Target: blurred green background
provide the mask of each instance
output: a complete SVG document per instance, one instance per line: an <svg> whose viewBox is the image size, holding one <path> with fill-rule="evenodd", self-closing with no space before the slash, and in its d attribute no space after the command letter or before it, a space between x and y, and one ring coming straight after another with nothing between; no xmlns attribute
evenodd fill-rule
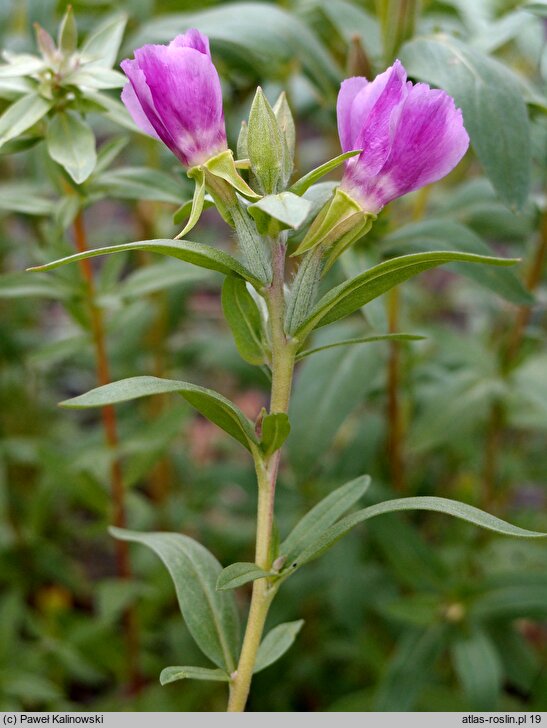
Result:
<svg viewBox="0 0 547 728"><path fill-rule="evenodd" d="M145 42L164 42L193 25L209 35L223 84L228 132L233 146L258 82L272 101L286 88L298 129L297 173L339 154L334 107L339 83L346 75L376 75L399 54L412 77L448 88L462 105L474 147L448 180L390 205L373 229L331 274L336 281L394 253L443 248L521 256L517 272L448 268L427 273L348 321L328 328L317 339L324 342L389 329L423 334L424 342L334 349L305 361L298 371L291 413L292 427L277 493L279 529L285 535L302 514L336 486L367 471L374 479L369 502L393 495L438 495L463 500L526 528L546 530L547 372L544 259L547 246L546 186L547 136L545 4L489 0L404 1L290 0L276 4L138 0L73 2L80 38L114 14L126 13L128 21L118 60ZM132 579L119 579L110 535L109 468L119 456L126 490L127 522L133 529L182 531L205 544L223 564L252 560L256 495L251 463L226 436L173 397L137 401L117 408L120 445L115 453L105 445L99 414L59 411L57 402L93 387L97 382L84 278L77 266L38 276L22 273L24 268L72 252L77 218L85 225L90 247L177 234L172 215L192 190L176 160L154 141L129 130L120 116L89 104L85 118L94 131L103 167L83 185L75 186L46 153L40 121L19 146L0 149L0 426L0 710L224 710L225 687L197 681L160 687L157 676L167 664L205 664L182 622L169 576L153 554L131 547ZM360 528L284 586L270 614L271 625L304 617L306 623L291 651L254 680L249 711L547 710L547 553L544 545L498 537L441 515L427 514L382 517ZM241 362L221 314L220 278L179 262L134 253L94 263L97 301L106 321L108 355L112 379L145 374L185 379L221 390L253 418L267 401L268 383L261 371ZM1 45L12 52L35 53L34 21L54 35L66 6L53 0L0 0ZM425 37L460 43L475 80L453 91L453 74L422 44ZM233 250L233 236L214 211L207 211L191 238ZM0 105L7 108L19 91L0 79ZM127 619L133 624L133 657L127 657ZM530 121L512 126L520 103ZM249 591L236 593L243 614Z"/></svg>

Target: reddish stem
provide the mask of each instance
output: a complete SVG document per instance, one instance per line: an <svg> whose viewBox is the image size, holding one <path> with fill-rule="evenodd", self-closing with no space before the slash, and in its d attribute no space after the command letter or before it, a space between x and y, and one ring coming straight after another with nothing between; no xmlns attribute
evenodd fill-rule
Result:
<svg viewBox="0 0 547 728"><path fill-rule="evenodd" d="M112 512L112 521L115 527L126 528L125 491L120 460L117 453L119 443L116 413L113 405L107 405L101 408L101 416L106 442L111 454L110 477ZM111 383L110 371L106 347L105 327L102 311L96 302L96 290L93 269L89 258L79 261L80 268L85 281L87 302L90 314L91 330L95 352L97 379L100 386ZM128 607L123 616L127 652L129 687L131 693L138 692L141 681L138 666L139 643L138 626L134 609ZM117 573L121 579L131 579L131 572L128 545L125 541L115 540L115 549ZM76 249L82 253L89 250L83 212L79 211L74 221L74 240Z"/></svg>

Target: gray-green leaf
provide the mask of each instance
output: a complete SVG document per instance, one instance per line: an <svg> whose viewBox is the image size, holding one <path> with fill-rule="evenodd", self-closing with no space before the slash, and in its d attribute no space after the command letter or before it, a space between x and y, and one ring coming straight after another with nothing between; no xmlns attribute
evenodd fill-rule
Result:
<svg viewBox="0 0 547 728"><path fill-rule="evenodd" d="M462 262L506 266L514 265L519 260L500 258L455 252L437 251L433 252L413 254L399 257L386 261L331 289L316 305L309 316L300 326L294 336L303 338L314 328L328 324L347 316L395 286L424 271L449 262Z"/></svg>
<svg viewBox="0 0 547 728"><path fill-rule="evenodd" d="M157 239L155 240L141 241L100 248L69 256L40 266L37 266L27 269L33 271L51 270L69 263L105 254L110 254L135 250L142 250L176 258L207 269L217 271L226 275L238 276L250 282L257 287L263 284L256 278L241 264L234 258L222 251L203 244L181 240L177 241L170 239Z"/></svg>
<svg viewBox="0 0 547 728"><path fill-rule="evenodd" d="M235 669L239 645L239 620L234 598L232 593L216 591L215 587L221 566L214 556L203 546L189 537L174 533L143 533L111 527L110 532L118 539L143 544L152 549L160 558L167 568L174 583L181 612L189 631L199 647L209 659L229 674Z"/></svg>
<svg viewBox="0 0 547 728"><path fill-rule="evenodd" d="M163 669L160 675L160 682L162 686L179 680L188 679L222 682L228 682L230 679L228 674L223 669L215 669L191 666L171 666Z"/></svg>
<svg viewBox="0 0 547 728"><path fill-rule="evenodd" d="M262 430L261 447L265 455L268 457L281 447L290 433L290 422L287 413L271 413L265 415L262 421Z"/></svg>
<svg viewBox="0 0 547 728"><path fill-rule="evenodd" d="M265 637L261 643L258 650L255 666L253 672L257 673L274 663L284 655L293 644L304 623L304 619L292 622L284 623L273 628Z"/></svg>
<svg viewBox="0 0 547 728"><path fill-rule="evenodd" d="M234 589L251 581L269 576L270 574L254 563L250 562L237 562L226 567L219 575L216 585L216 589L220 591Z"/></svg>
<svg viewBox="0 0 547 728"><path fill-rule="evenodd" d="M230 401L215 391L185 382L148 376L139 376L122 380L98 387L84 394L62 402L61 406L69 408L91 408L128 401L145 396L175 392L180 394L200 413L236 439L249 450L258 443L252 424L240 410Z"/></svg>
<svg viewBox="0 0 547 728"><path fill-rule="evenodd" d="M440 87L454 97L456 104L462 108L465 126L484 169L502 200L512 208L521 208L527 198L530 180L531 157L529 120L520 82L506 66L464 43L443 33L431 37L414 39L403 46L400 57L410 75Z"/></svg>
<svg viewBox="0 0 547 728"><path fill-rule="evenodd" d="M372 343L382 341L414 341L423 340L427 337L404 333L389 333L387 334L380 334L348 339L321 346L303 351L298 354L296 358L297 361L317 353L333 348L349 346L367 343Z"/></svg>
<svg viewBox="0 0 547 728"><path fill-rule="evenodd" d="M246 283L243 279L232 276L227 276L222 289L222 307L231 330L238 350L244 360L255 365L261 365L267 360L262 342L262 326L260 313L256 304L246 287Z"/></svg>
<svg viewBox="0 0 547 728"><path fill-rule="evenodd" d="M52 159L62 166L76 183L80 184L86 180L93 171L96 163L96 158L95 138L92 130L86 123L82 121L76 113L71 111L58 112L50 122L47 129L46 140L48 152Z"/></svg>
<svg viewBox="0 0 547 728"><path fill-rule="evenodd" d="M362 150L353 150L341 154L325 163L315 168L298 180L290 187L290 191L296 195L301 196L314 184L324 176L350 158L360 154Z"/></svg>
<svg viewBox="0 0 547 728"><path fill-rule="evenodd" d="M331 493L310 510L298 523L281 545L279 551L280 555L285 557L287 566L290 566L302 551L311 544L334 523L366 493L371 481L370 476L365 475L357 478L340 487Z"/></svg>
<svg viewBox="0 0 547 728"><path fill-rule="evenodd" d="M479 509L469 505L448 499L436 497L411 497L400 499L396 499L371 506L349 515L337 522L321 534L315 541L295 555L288 567L295 569L320 556L333 545L356 525L375 516L396 511L417 510L435 511L456 517L486 529L505 535L526 538L543 538L547 537L546 533L532 531L515 526Z"/></svg>
<svg viewBox="0 0 547 728"><path fill-rule="evenodd" d="M42 97L35 93L30 93L19 99L8 107L0 117L0 147L6 142L18 136L28 129L45 116L52 106L53 102Z"/></svg>

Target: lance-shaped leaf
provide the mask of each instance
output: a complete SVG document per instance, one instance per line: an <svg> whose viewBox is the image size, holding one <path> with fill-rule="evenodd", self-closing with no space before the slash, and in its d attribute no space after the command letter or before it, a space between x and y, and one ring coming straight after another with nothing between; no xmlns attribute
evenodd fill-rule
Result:
<svg viewBox="0 0 547 728"><path fill-rule="evenodd" d="M172 392L180 394L197 410L204 416L229 434L250 450L258 444L252 423L248 419L233 403L215 391L185 382L148 376L140 376L122 380L98 387L84 394L62 402L61 406L69 408L91 408L128 401L145 396Z"/></svg>
<svg viewBox="0 0 547 728"><path fill-rule="evenodd" d="M253 673L257 673L274 663L284 655L293 644L304 623L304 619L292 622L284 623L274 628L265 636L258 649L256 661Z"/></svg>
<svg viewBox="0 0 547 728"><path fill-rule="evenodd" d="M503 675L503 670L500 657L490 637L482 630L476 628L468 635L463 636L455 642L452 648L452 652L454 667L472 710L477 711L488 711L497 709L502 687Z"/></svg>
<svg viewBox="0 0 547 728"><path fill-rule="evenodd" d="M268 457L281 447L290 433L290 422L287 414L278 412L267 414L263 417L261 426L262 430L261 447L266 457Z"/></svg>
<svg viewBox="0 0 547 728"><path fill-rule="evenodd" d="M295 570L304 564L319 557L355 526L362 522L379 515L398 511L415 510L435 511L456 517L483 528L505 535L526 538L547 538L547 533L532 531L515 526L479 509L469 505L448 499L436 497L410 497L401 499L396 499L371 506L349 515L337 522L321 534L315 541L299 551L290 561L287 571ZM283 546L280 551L283 555Z"/></svg>
<svg viewBox="0 0 547 728"><path fill-rule="evenodd" d="M181 612L189 631L203 653L213 662L229 674L236 668L239 644L239 619L233 594L216 591L215 584L222 567L214 556L203 546L191 538L178 533L144 533L115 528L110 528L111 535L122 540L144 544L153 550L167 567L174 584Z"/></svg>
<svg viewBox="0 0 547 728"><path fill-rule="evenodd" d="M162 686L183 679L187 679L222 682L229 682L229 676L224 670L190 666L171 666L163 669L160 675L160 682Z"/></svg>
<svg viewBox="0 0 547 728"><path fill-rule="evenodd" d="M124 32L128 17L124 14L119 14L112 17L106 18L88 37L81 49L82 56L84 57L86 68L92 67L96 65L102 67L111 68L115 63Z"/></svg>
<svg viewBox="0 0 547 728"><path fill-rule="evenodd" d="M358 477L335 490L322 500L303 517L280 546L279 550L280 556L285 557L286 563L289 567L302 551L312 544L316 542L317 538L333 524L364 495L370 485L371 480L368 475Z"/></svg>
<svg viewBox="0 0 547 728"><path fill-rule="evenodd" d="M260 313L256 304L249 292L243 279L232 276L227 276L222 289L222 307L231 330L238 350L244 360L255 365L260 365L267 361L262 342L262 326Z"/></svg>
<svg viewBox="0 0 547 728"><path fill-rule="evenodd" d="M305 350L299 353L296 358L297 361L312 355L332 348L384 341L414 341L423 340L427 337L404 333L388 333L348 339L314 348Z"/></svg>
<svg viewBox="0 0 547 728"><path fill-rule="evenodd" d="M414 38L402 48L400 58L411 76L438 86L448 92L462 110L465 126L475 150L488 176L502 200L513 208L523 207L529 190L531 161L530 128L522 86L519 80L507 66L483 54L477 49L446 34L439 34L429 37ZM499 118L503 118L503 124L499 124Z"/></svg>
<svg viewBox="0 0 547 728"><path fill-rule="evenodd" d="M97 158L95 144L95 138L92 130L86 123L82 121L76 113L70 111L58 112L49 123L46 136L46 141L48 152L52 159L62 166L76 183L80 184L86 180L94 170Z"/></svg>
<svg viewBox="0 0 547 728"><path fill-rule="evenodd" d="M320 180L324 176L339 166L348 159L361 153L362 150L353 150L341 154L325 163L312 170L297 181L290 187L290 191L295 194L301 196L314 184Z"/></svg>
<svg viewBox="0 0 547 728"><path fill-rule="evenodd" d="M256 564L251 562L237 562L226 567L219 575L216 585L216 589L220 591L234 589L256 579L267 577L271 574L264 570Z"/></svg>
<svg viewBox="0 0 547 728"><path fill-rule="evenodd" d="M44 98L33 92L22 97L12 104L6 110L0 117L0 146L8 141L17 137L32 126L46 115L53 105L53 101Z"/></svg>
<svg viewBox="0 0 547 728"><path fill-rule="evenodd" d="M295 333L296 338L303 338L313 329L333 322L349 315L371 301L397 285L422 272L450 262L462 262L506 266L514 265L519 259L509 259L447 251L437 251L433 252L413 254L399 257L381 263L329 291L317 304L307 319L303 322Z"/></svg>
<svg viewBox="0 0 547 728"><path fill-rule="evenodd" d="M255 277L236 259L224 252L206 245L189 241L177 241L169 239L146 240L95 249L69 256L43 265L30 268L27 270L36 271L50 270L70 263L97 256L137 250L156 253L176 258L200 267L245 279L257 287L263 284Z"/></svg>

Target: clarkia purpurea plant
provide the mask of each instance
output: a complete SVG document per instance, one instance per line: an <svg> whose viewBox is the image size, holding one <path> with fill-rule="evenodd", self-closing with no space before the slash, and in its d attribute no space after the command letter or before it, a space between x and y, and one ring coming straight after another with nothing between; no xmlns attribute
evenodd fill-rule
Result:
<svg viewBox="0 0 547 728"><path fill-rule="evenodd" d="M350 245L369 231L382 207L401 195L438 180L456 167L469 143L460 112L446 93L407 81L405 70L399 62L371 82L363 78L348 79L342 86L337 106L342 154L293 182L295 126L284 94L272 107L259 87L246 125L242 126L236 156L227 146L218 75L212 63L207 38L193 29L165 46L146 46L135 51L135 60L121 64L129 79L121 96L139 128L163 141L185 166L196 186L187 224L178 238L186 235L199 220L207 195L236 234L240 260L214 247L182 239L148 240L89 251L39 267L42 271L93 256L146 249L225 274L222 299L224 313L241 356L249 363L265 368L271 377L270 406L253 422L220 393L190 383L153 377L136 377L109 384L62 403L68 408L100 407L153 394L177 392L202 414L236 439L251 455L256 470L258 501L254 563L235 563L223 568L204 547L189 537L174 533L142 533L113 528L116 538L147 544L164 560L174 582L183 617L198 646L215 667L178 666L165 668L160 678L163 684L186 678L226 682L229 688L228 711L244 711L254 673L269 666L291 646L303 622L284 623L262 636L269 609L285 581L307 563L320 556L359 523L385 513L419 508L451 515L502 534L531 538L545 536L510 524L469 505L438 497L410 497L385 501L345 515L365 493L371 480L365 475L340 487L315 506L282 541L275 526L275 492L282 447L291 429L288 414L295 365L301 358L315 354L308 341L314 330L344 318L417 273L454 261L499 266L512 265L516 260L447 251L420 253L391 258L332 288L326 273ZM344 162L343 181L317 210L308 191L327 173ZM233 589L253 582L250 607L242 641ZM411 340L420 337L395 332L361 339L361 344L380 339ZM289 256L296 261L294 276L287 274Z"/></svg>

